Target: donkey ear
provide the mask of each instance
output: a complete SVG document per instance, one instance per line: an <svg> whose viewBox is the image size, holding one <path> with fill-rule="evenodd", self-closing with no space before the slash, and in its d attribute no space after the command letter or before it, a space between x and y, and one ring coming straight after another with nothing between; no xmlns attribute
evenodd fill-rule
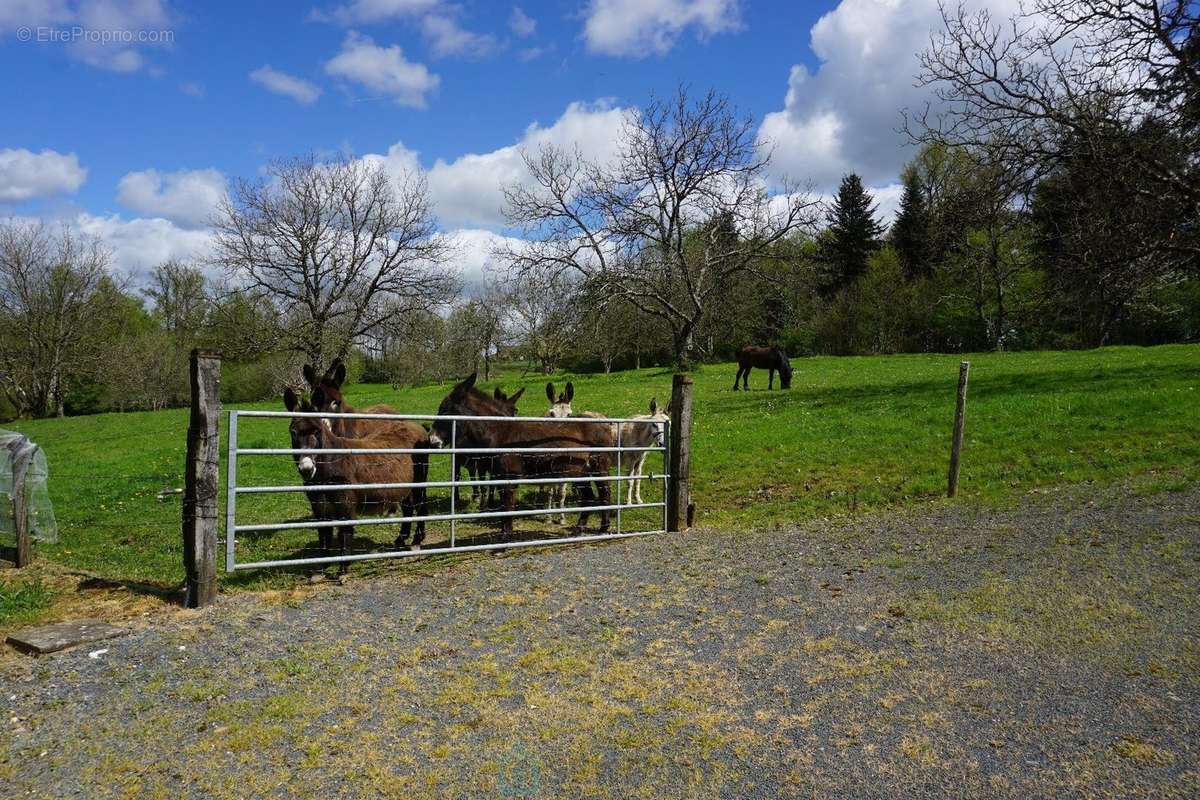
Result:
<svg viewBox="0 0 1200 800"><path fill-rule="evenodd" d="M303 375L308 384L313 387L316 387L318 381L316 375L314 367L310 364L305 363L303 367Z"/></svg>
<svg viewBox="0 0 1200 800"><path fill-rule="evenodd" d="M299 404L299 399L295 393L290 387L286 387L284 391L284 405L288 411L294 411Z"/></svg>
<svg viewBox="0 0 1200 800"><path fill-rule="evenodd" d="M496 400L503 400L503 394L499 386L495 386L493 393L493 398Z"/></svg>
<svg viewBox="0 0 1200 800"><path fill-rule="evenodd" d="M553 384L552 382L548 382L545 387L546 395L550 403L553 404L555 403L556 397Z"/></svg>
<svg viewBox="0 0 1200 800"><path fill-rule="evenodd" d="M573 400L574 392L573 384L569 381L566 385L566 397L568 404Z"/></svg>
<svg viewBox="0 0 1200 800"><path fill-rule="evenodd" d="M664 410L667 415L671 414L672 404L670 400Z"/></svg>
<svg viewBox="0 0 1200 800"><path fill-rule="evenodd" d="M515 404L517 400L521 397L525 390L525 386L516 391L511 397L507 398L510 403Z"/></svg>
<svg viewBox="0 0 1200 800"><path fill-rule="evenodd" d="M478 373L473 373L455 386L453 391L457 394L462 394L474 387Z"/></svg>
<svg viewBox="0 0 1200 800"><path fill-rule="evenodd" d="M332 377L331 380L339 389L344 382L347 371L345 364L340 359L336 359L331 366Z"/></svg>
<svg viewBox="0 0 1200 800"><path fill-rule="evenodd" d="M657 415L658 407L656 397L652 397L650 404L650 415Z"/></svg>

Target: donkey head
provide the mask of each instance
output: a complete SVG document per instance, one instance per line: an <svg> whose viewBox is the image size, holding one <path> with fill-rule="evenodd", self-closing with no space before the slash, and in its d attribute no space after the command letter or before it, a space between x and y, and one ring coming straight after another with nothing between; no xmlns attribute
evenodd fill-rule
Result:
<svg viewBox="0 0 1200 800"><path fill-rule="evenodd" d="M482 408L485 403L495 407L496 402L485 394L474 388L477 375L473 373L462 381L454 385L449 393L442 399L437 412L438 416L481 415L490 415L490 411ZM431 427L429 442L436 448L452 440L452 422L444 419L436 419Z"/></svg>
<svg viewBox="0 0 1200 800"><path fill-rule="evenodd" d="M494 390L493 395L493 399L507 408L510 415L517 416L517 402L525 391L525 387L523 387L510 396L506 395L498 385Z"/></svg>
<svg viewBox="0 0 1200 800"><path fill-rule="evenodd" d="M312 389L311 402L314 410L322 411L341 412L344 407L344 399L340 390L345 380L346 374L346 368L341 359L335 359L324 375L318 378L314 369L310 364L305 364L303 369L304 377Z"/></svg>
<svg viewBox="0 0 1200 800"><path fill-rule="evenodd" d="M656 398L652 397L650 404L650 414L649 418L652 424L654 442L654 446L659 447L663 446L665 439L665 432L666 424L669 419L669 404L665 411L658 406Z"/></svg>
<svg viewBox="0 0 1200 800"><path fill-rule="evenodd" d="M307 417L297 417L292 419L289 428L292 449L316 449L321 446L322 432L321 420ZM317 475L317 461L312 454L293 454L293 459L300 475L305 483L310 483ZM309 402L300 397L289 387L284 391L284 403L287 411L311 412L315 410Z"/></svg>
<svg viewBox="0 0 1200 800"><path fill-rule="evenodd" d="M546 386L546 394L551 406L547 414L548 417L562 418L571 416L572 412L571 404L574 394L573 384L568 381L562 393L556 395L553 383L549 381Z"/></svg>

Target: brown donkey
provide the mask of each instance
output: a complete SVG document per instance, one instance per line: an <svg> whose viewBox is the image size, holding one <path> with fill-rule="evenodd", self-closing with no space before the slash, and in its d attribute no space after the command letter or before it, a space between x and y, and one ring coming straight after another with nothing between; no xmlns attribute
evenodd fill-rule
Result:
<svg viewBox="0 0 1200 800"><path fill-rule="evenodd" d="M318 453L311 455L294 455L301 476L312 489L306 492L315 518L322 521L338 519L353 520L363 515L374 516L400 511L404 517L425 515L427 507L426 491L422 486L363 489L319 490L322 485L348 484L425 483L428 456L423 454L368 454ZM415 425L421 434L401 428L384 429L362 438L340 436L333 432L331 421L323 418L297 417L292 420L289 429L293 449L335 449L428 448L428 438L424 429ZM284 394L285 407L290 411L315 411L313 406L297 397L290 388ZM354 525L338 526L341 555L346 554ZM319 541L327 554L332 550L332 529L318 528ZM412 523L405 521L395 542L396 547L405 547ZM412 546L418 549L425 536L425 523L418 520ZM342 562L338 573L344 573L348 567Z"/></svg>
<svg viewBox="0 0 1200 800"><path fill-rule="evenodd" d="M528 447L551 448L549 453L501 453L493 459L496 477L507 480L528 477L578 477L608 475L611 453L572 452L566 448L610 446L610 438L603 425L598 424L525 420L501 421L464 421L457 423L457 445L467 447L494 448L519 448ZM506 416L497 400L473 387L477 376L473 374L454 387L439 406L438 415L485 416ZM434 422L430 437L431 445L440 446L451 439L451 421L439 419ZM506 485L500 489L503 510L514 511L516 506L516 485ZM606 482L599 482L600 506L610 504L610 488ZM588 483L579 483L585 504L591 504L593 493ZM513 529L512 517L504 517L501 524L503 534L511 534ZM607 531L609 526L608 511L600 511L600 531ZM578 527L584 529L591 511L581 511Z"/></svg>

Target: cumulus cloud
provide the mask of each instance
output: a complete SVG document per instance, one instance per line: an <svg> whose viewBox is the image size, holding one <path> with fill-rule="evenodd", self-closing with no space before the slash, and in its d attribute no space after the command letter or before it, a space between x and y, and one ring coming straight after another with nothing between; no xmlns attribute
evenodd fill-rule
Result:
<svg viewBox="0 0 1200 800"><path fill-rule="evenodd" d="M577 148L586 158L603 162L615 156L618 133L628 111L614 106L610 102L588 103L572 102L553 124L547 127L532 123L516 143L485 153L464 155L451 161L439 159L427 170L429 188L436 212L442 223L450 227L504 228L502 186L516 182L524 182L530 179L520 155L522 149L536 150L539 145L550 144L570 150ZM374 154L363 157L381 164L394 176L409 174L418 167L418 154L398 142L384 154Z"/></svg>
<svg viewBox="0 0 1200 800"><path fill-rule="evenodd" d="M206 230L190 230L182 228L164 218L137 218L126 220L118 215L100 216L81 213L72 222L80 232L100 238L112 253L112 265L115 271L138 280L144 279L155 266L169 259L191 260L204 258L211 248L213 234Z"/></svg>
<svg viewBox="0 0 1200 800"><path fill-rule="evenodd" d="M481 57L494 52L497 47L496 39L492 35L476 33L462 28L452 16L441 14L429 14L422 19L421 28L433 54L438 57L458 56Z"/></svg>
<svg viewBox="0 0 1200 800"><path fill-rule="evenodd" d="M248 73L251 81L262 86L272 93L288 97L303 105L310 105L318 99L321 93L320 89L312 83L273 68L268 64Z"/></svg>
<svg viewBox="0 0 1200 800"><path fill-rule="evenodd" d="M426 105L426 95L437 89L441 79L421 64L408 61L399 46L384 47L376 46L370 38L351 31L344 40L341 52L325 64L325 71L329 74L361 85L369 89L389 96L399 105L423 109Z"/></svg>
<svg viewBox="0 0 1200 800"><path fill-rule="evenodd" d="M833 10L821 17L811 30L811 48L821 63L814 73L801 64L792 67L783 109L766 115L758 135L774 147L772 169L777 175L812 181L821 189L834 188L844 173L858 172L869 185L894 181L903 163L914 154L901 132L900 109L920 107L932 98L928 91L913 86L918 67L916 54L928 44L930 32L941 27L938 0L844 0ZM989 0L988 6L999 15L1011 14L1019 0Z"/></svg>
<svg viewBox="0 0 1200 800"><path fill-rule="evenodd" d="M47 148L36 154L28 149L0 149L0 202L20 202L39 197L75 192L85 181L88 171L80 164L75 153L63 154Z"/></svg>
<svg viewBox="0 0 1200 800"><path fill-rule="evenodd" d="M592 0L588 9L583 35L587 48L594 53L640 58L650 54L662 55L671 50L681 34L689 30L702 39L721 33L736 30L741 26L737 0Z"/></svg>
<svg viewBox="0 0 1200 800"><path fill-rule="evenodd" d="M518 6L514 6L509 19L509 29L517 37L525 38L533 35L536 31L536 21L525 13L522 8Z"/></svg>
<svg viewBox="0 0 1200 800"><path fill-rule="evenodd" d="M165 218L187 228L203 227L226 193L226 179L217 169L165 172L149 169L127 173L118 183L118 201L125 207L143 214Z"/></svg>

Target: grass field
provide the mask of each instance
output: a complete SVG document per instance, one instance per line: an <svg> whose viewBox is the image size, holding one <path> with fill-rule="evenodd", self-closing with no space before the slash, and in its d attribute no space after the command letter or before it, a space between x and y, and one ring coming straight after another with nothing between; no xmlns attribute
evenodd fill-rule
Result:
<svg viewBox="0 0 1200 800"><path fill-rule="evenodd" d="M767 392L765 372L754 371L750 393L732 392L733 365L706 365L695 374L693 494L700 526L742 528L903 504L943 502L958 358L947 354L884 357L796 359L792 390ZM1005 502L1041 486L1155 473L1154 486L1193 481L1200 465L1200 346L973 355L960 496L968 501ZM51 470L51 493L60 527L60 542L38 548L43 558L113 578L174 584L182 578L178 496L159 499L158 492L182 486L187 410L170 410L12 423L45 448ZM652 395L664 403L670 394L671 373L660 368L602 376L551 376L557 383L570 378L576 385L575 408L621 415L644 413ZM395 391L383 385L347 386L347 398L357 405L386 402L405 412L433 414L447 386L427 386ZM315 537L307 532L239 541L240 560L295 552ZM485 386L528 387L520 409L525 416L545 413L544 377L507 370ZM295 481L289 458L247 460L238 470L244 483ZM302 495L246 507L238 521L302 518L308 510ZM239 440L242 446L287 446L286 420L245 421ZM376 531L371 535L382 544L395 534ZM260 403L245 408L282 408L282 403Z"/></svg>

